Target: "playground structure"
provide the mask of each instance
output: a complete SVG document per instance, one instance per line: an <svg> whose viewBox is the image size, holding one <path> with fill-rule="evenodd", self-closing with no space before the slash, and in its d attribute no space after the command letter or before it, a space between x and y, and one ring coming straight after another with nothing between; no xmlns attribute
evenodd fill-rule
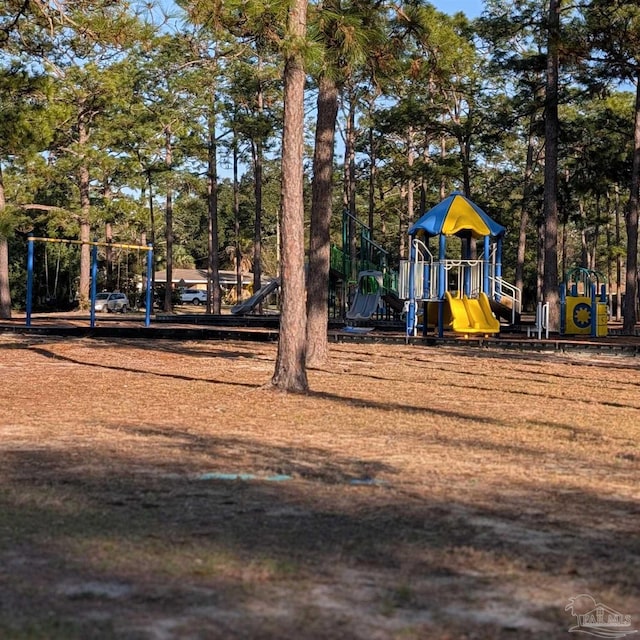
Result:
<svg viewBox="0 0 640 640"><path fill-rule="evenodd" d="M402 313L404 303L397 297L398 274L388 267L388 253L377 243L372 240L370 228L346 210L342 216L342 246L331 245L330 264L329 304L333 317L344 318L348 321L368 320L375 316L379 319L389 319L393 313Z"/></svg>
<svg viewBox="0 0 640 640"><path fill-rule="evenodd" d="M603 275L597 271L580 267L576 267L567 272L564 282L560 285L561 323L560 332L564 335L589 335L593 337L603 337L608 335L608 306L605 279Z"/></svg>
<svg viewBox="0 0 640 640"><path fill-rule="evenodd" d="M505 230L469 199L456 192L428 211L410 229L410 258L401 261L399 274L389 270L387 252L372 240L369 228L347 212L342 215L342 250L334 246L331 253L332 282L329 295L334 307L341 309L340 316L348 322L406 316L406 335L416 336L420 316L424 334L429 326L434 326L442 337L445 328L464 334L496 334L501 330L497 315L514 324L519 320L521 311L521 292L502 278L502 240ZM448 255L447 239L452 235L460 239L462 257L453 259ZM434 256L429 246L429 239L438 236L438 255ZM479 257L472 257L476 244L481 242L483 251Z"/></svg>
<svg viewBox="0 0 640 640"><path fill-rule="evenodd" d="M516 324L521 312L521 291L502 279L502 244L505 228L494 221L478 206L460 193L454 192L419 218L409 229L410 243L410 259L401 261L399 297L407 300L406 331L408 336L416 336L419 322L419 303L423 304L422 323L425 334L429 325L435 326L441 338L446 327L460 333L489 335L499 333L500 325L497 315ZM447 237L459 237L461 245L461 258L452 259L447 254ZM430 238L437 238L437 255L431 252ZM478 257L474 257L474 248L481 243L482 251Z"/></svg>
<svg viewBox="0 0 640 640"><path fill-rule="evenodd" d="M151 286L153 271L153 247L150 243L148 246L106 242L71 240L55 238L38 237L28 236L27 267L26 316L25 325L31 327L32 312L34 259L35 251L35 242L68 244L69 245L88 245L92 247L90 267L91 278L90 289L90 328L95 327L95 302L97 291L98 269L98 247L143 250L147 252L147 271L145 297L145 326L150 326L150 316L152 303Z"/></svg>

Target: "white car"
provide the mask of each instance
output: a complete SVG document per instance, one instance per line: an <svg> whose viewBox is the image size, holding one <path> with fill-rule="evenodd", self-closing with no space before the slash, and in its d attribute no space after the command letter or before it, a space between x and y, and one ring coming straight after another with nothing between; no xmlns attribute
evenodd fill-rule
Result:
<svg viewBox="0 0 640 640"><path fill-rule="evenodd" d="M186 289L181 293L180 297L181 303L190 303L196 305L205 304L207 301L207 292L203 290L193 289Z"/></svg>
<svg viewBox="0 0 640 640"><path fill-rule="evenodd" d="M127 312L129 305L128 297L124 294L119 292L101 292L96 294L95 304L94 307L95 311L101 311L114 312L118 311L123 313Z"/></svg>

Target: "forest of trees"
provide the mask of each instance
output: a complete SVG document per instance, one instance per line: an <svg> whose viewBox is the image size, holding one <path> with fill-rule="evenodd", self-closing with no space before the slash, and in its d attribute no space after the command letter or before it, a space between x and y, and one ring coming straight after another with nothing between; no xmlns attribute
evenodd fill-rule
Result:
<svg viewBox="0 0 640 640"><path fill-rule="evenodd" d="M300 295L302 258L309 261L307 308L282 309L294 359L282 358L273 382L286 388L305 389L304 362L322 363L326 352L326 286L330 241L340 242L342 210L350 211L372 229L373 239L388 250L393 265L407 252L407 226L453 190L463 191L506 228L504 272L522 291L530 309L540 300L552 302L552 324L558 321L558 282L576 264L600 271L609 282L613 312L632 332L638 315L638 194L640 179L640 8L635 0L487 0L480 19L445 15L423 0L276 0L268 3L249 0L149 0L5 0L0 8L0 318L25 304L26 235L154 245L157 268L191 267L209 271L210 312L220 312L219 270L250 260L257 289L263 274L283 272L284 306ZM39 293L45 297L76 296L86 306L89 293L89 247L58 246L39 258ZM113 250L103 256L106 284L115 286L141 268L142 256ZM168 290L164 309L172 308Z"/></svg>

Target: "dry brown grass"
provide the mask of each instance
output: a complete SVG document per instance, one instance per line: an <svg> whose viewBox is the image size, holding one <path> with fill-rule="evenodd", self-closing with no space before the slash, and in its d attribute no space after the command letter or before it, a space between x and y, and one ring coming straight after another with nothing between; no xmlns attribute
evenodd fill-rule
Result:
<svg viewBox="0 0 640 640"><path fill-rule="evenodd" d="M575 620L564 609L570 597L584 592L627 614L640 629L640 494L640 365L634 357L515 353L469 347L333 346L331 367L309 372L312 392L305 396L279 394L264 387L274 370L275 344L63 339L0 335L0 392L3 414L0 424L0 638L223 638L360 638L364 639L565 638ZM207 473L253 474L249 480L204 479ZM267 479L285 473L289 481Z"/></svg>

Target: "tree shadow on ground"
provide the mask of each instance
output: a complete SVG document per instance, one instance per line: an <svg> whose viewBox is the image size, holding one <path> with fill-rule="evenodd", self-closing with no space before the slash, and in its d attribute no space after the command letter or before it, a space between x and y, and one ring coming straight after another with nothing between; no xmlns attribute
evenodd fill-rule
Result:
<svg viewBox="0 0 640 640"><path fill-rule="evenodd" d="M0 500L0 612L6 628L37 622L45 631L52 618L66 626L67 638L152 638L164 628L166 637L187 638L435 638L564 638L571 620L563 617L565 601L578 589L602 591L626 602L639 596L640 540L635 536L640 508L636 501L602 496L573 487L566 494L554 495L533 481L524 480L504 492L487 488L486 501L450 500L430 490L428 482L419 490L406 488L397 468L381 461L353 459L322 448L300 449L222 437L198 437L190 443L227 467L247 465L259 478L245 481L207 480L193 470L190 451L143 470L127 452L15 450L4 456ZM271 482L259 477L264 471L288 471L296 477L290 481ZM348 480L365 476L385 483L353 486Z"/></svg>

